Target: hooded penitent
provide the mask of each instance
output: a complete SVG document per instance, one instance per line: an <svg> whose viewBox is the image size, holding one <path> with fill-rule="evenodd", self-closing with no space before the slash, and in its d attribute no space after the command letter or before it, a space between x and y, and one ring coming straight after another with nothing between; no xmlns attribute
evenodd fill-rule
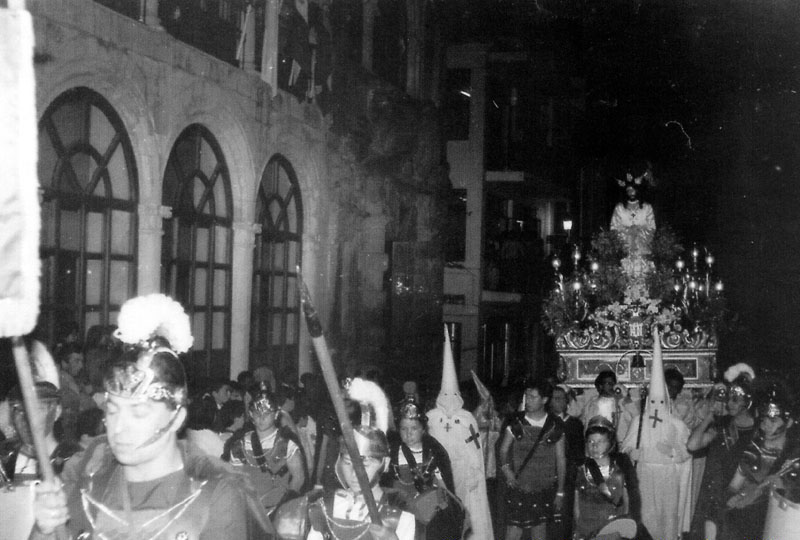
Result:
<svg viewBox="0 0 800 540"><path fill-rule="evenodd" d="M459 390L449 336L445 328L441 387L436 402L436 407L428 412L428 423L429 433L441 443L449 455L454 475L456 494L463 502L469 513L473 533L472 538L476 540L493 540L493 535L486 488L483 452L481 445L478 423L471 413L463 409L463 401Z"/></svg>
<svg viewBox="0 0 800 540"><path fill-rule="evenodd" d="M686 448L689 435L689 428L673 413L665 381L661 346L661 336L658 330L653 328L653 356L651 378L643 414L633 421L623 441L622 450L630 455L637 465L642 503L642 521L654 538L674 539L679 538L682 532L689 530L691 501L691 457Z"/></svg>

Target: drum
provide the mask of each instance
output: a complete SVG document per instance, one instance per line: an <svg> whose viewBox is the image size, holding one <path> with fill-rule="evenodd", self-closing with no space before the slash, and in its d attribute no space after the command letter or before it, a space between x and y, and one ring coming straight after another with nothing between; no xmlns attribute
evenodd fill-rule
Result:
<svg viewBox="0 0 800 540"><path fill-rule="evenodd" d="M35 482L24 482L24 483L0 487L0 508L3 516L0 531L0 540L27 540L34 524L33 504L35 496Z"/></svg>
<svg viewBox="0 0 800 540"><path fill-rule="evenodd" d="M637 524L633 519L627 518L617 518L610 521L599 530L595 536L593 536L593 540L604 540L635 539L637 532Z"/></svg>
<svg viewBox="0 0 800 540"><path fill-rule="evenodd" d="M764 531L762 536L763 540L800 540L800 504L795 503L790 501L781 494L779 490L772 490L769 497L768 507Z"/></svg>

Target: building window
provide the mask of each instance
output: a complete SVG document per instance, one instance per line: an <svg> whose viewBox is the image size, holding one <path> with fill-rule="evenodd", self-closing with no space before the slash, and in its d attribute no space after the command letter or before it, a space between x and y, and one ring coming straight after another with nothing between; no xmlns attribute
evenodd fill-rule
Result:
<svg viewBox="0 0 800 540"><path fill-rule="evenodd" d="M87 88L76 88L61 95L48 107L39 123L39 152L38 171L41 188L41 240L42 280L40 329L51 344L60 338L60 328L76 327L82 336L90 326L114 323L121 304L134 294L136 287L137 187L137 171L131 142L120 118L104 98Z"/></svg>
<svg viewBox="0 0 800 540"><path fill-rule="evenodd" d="M204 377L229 377L230 362L231 277L232 241L232 209L230 179L223 155L215 139L207 129L199 125L191 125L181 134L170 153L165 174L162 201L172 209L172 217L166 220L162 249L162 289L182 303L191 317L194 342L192 350L194 375Z"/></svg>
<svg viewBox="0 0 800 540"><path fill-rule="evenodd" d="M251 364L256 365L267 364L280 380L296 380L297 370L300 309L298 300L296 267L301 264L303 212L300 189L294 169L286 158L276 154L269 162L262 177L258 192L256 218L262 230L256 237L255 246L252 297L251 351Z"/></svg>

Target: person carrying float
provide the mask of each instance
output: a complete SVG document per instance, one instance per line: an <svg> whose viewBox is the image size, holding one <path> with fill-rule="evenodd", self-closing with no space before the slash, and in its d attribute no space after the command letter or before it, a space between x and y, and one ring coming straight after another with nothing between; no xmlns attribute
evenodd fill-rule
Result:
<svg viewBox="0 0 800 540"><path fill-rule="evenodd" d="M392 486L402 494L410 511L414 513L418 523L424 530L424 535L418 535L429 540L456 539L461 538L465 516L463 508L454 493L455 489L450 461L446 451L439 442L427 433L427 418L414 399L409 399L402 403L396 417L399 423L400 440L394 439L390 442L390 466L387 474Z"/></svg>
<svg viewBox="0 0 800 540"><path fill-rule="evenodd" d="M116 337L125 344L125 352L108 366L104 379L106 436L98 437L86 450L69 461L62 474L62 483L44 482L38 486L34 508L36 521L31 539L64 538L61 528L66 522L70 538L100 538L161 540L172 539L271 539L273 528L244 478L237 475L222 461L178 440L177 433L186 419L187 389L185 372L178 355L187 351L192 344L189 318L179 303L161 294L153 294L128 300L120 310Z"/></svg>

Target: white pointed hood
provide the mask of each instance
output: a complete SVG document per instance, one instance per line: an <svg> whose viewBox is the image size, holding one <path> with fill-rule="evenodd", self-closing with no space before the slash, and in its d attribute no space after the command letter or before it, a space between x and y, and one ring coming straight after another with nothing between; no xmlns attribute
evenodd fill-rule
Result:
<svg viewBox="0 0 800 540"><path fill-rule="evenodd" d="M458 410L463 408L463 400L460 394L453 356L448 332L445 326L444 331L445 339L443 357L442 378L440 391L437 397L436 404L444 411L447 416L451 416Z"/></svg>
<svg viewBox="0 0 800 540"><path fill-rule="evenodd" d="M659 409L662 416L668 414L671 410L671 405L665 379L661 343L661 335L657 328L653 328L653 356L649 389L646 406L646 410L652 412L650 409Z"/></svg>

